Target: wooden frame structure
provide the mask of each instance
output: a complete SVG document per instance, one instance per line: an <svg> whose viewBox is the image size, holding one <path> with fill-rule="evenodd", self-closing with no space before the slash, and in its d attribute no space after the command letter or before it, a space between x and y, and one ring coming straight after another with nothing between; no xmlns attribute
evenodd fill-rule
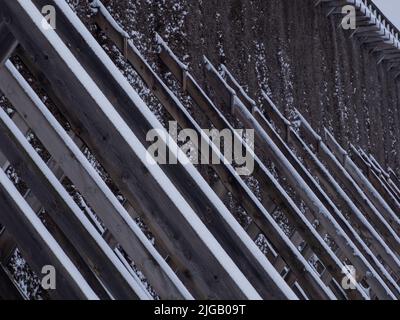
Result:
<svg viewBox="0 0 400 320"><path fill-rule="evenodd" d="M351 5L355 7L356 11L356 29L351 31L350 37L356 39L361 45L366 47L370 53L376 55L378 65L384 62L387 70L393 73L395 80L400 76L400 46L399 31L397 27L390 22L390 21L371 0L317 0L314 6L323 6L327 12L327 16L334 15L342 16L342 8L347 5Z"/></svg>
<svg viewBox="0 0 400 320"><path fill-rule="evenodd" d="M57 290L49 290L50 298L89 299L194 299L396 299L400 297L399 181L393 170L385 171L373 158L351 147L351 158L327 131L321 139L301 115L293 123L283 117L267 95L261 109L247 95L229 71L222 65L220 74L205 57L204 66L212 92L207 94L159 36L160 59L180 83L183 91L194 103L215 129L229 129L255 162L255 169L251 176L259 185L258 195L237 172L199 126L200 119L196 119L144 59L132 42L99 1L94 2L94 23L113 42L167 112L181 127L193 129L201 137L196 147L201 157L218 157L222 163L207 165L216 178L210 185L193 165L182 162L185 156L168 138L162 141L178 160L176 164L151 164L146 160L147 134L151 129L165 130L82 23L63 0L52 1L57 11L57 30L43 29L40 10L49 0L8 1L1 9L2 23L0 27L1 46L0 89L16 110L10 117L0 109L0 159L4 170L12 165L29 188L23 196L0 170L0 221L5 227L0 233L0 291L0 298L23 298L6 268L11 253L17 247L38 275L44 265L53 264L58 271ZM37 84L67 121L72 129L66 131L8 57L16 54L35 79ZM82 153L86 147L90 149L125 199L122 204ZM89 212L82 212L60 183L65 178L69 179L90 206ZM233 129L232 116L255 132L255 150ZM249 224L241 225L223 201L228 197L235 199L249 218ZM51 156L47 162L41 159L25 138L32 131ZM354 289L348 291L341 285L348 264L354 266L357 273ZM135 222L139 217L154 237L153 244ZM277 219L278 215L286 217L293 232L287 233ZM199 142L208 143L211 154L202 154ZM36 215L44 209L47 213L45 226ZM153 294L138 276L137 269L143 275ZM261 240L267 249L262 252L257 245ZM271 171L271 162L278 171L278 178ZM128 261L133 261L136 271Z"/></svg>

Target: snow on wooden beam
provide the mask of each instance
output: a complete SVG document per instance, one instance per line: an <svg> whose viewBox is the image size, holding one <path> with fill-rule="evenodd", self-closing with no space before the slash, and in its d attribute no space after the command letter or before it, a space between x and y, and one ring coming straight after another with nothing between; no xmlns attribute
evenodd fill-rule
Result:
<svg viewBox="0 0 400 320"><path fill-rule="evenodd" d="M365 177L359 169L350 158L347 153L339 150L343 150L334 138L326 128L325 131L325 139L328 145L331 149L335 155L357 183L386 220L387 222L393 229L397 234L400 234L400 219L393 211L390 207L369 181Z"/></svg>
<svg viewBox="0 0 400 320"><path fill-rule="evenodd" d="M247 127L255 129L256 137L255 145L262 145L263 147L272 149L271 156L274 162L291 186L295 189L305 202L312 210L316 211L321 219L325 220L324 225L337 244L341 245L343 250L347 252L346 256L361 270L366 273L375 271L362 254L358 251L357 258L353 257L354 250L359 251L346 234L311 190L299 175L266 133L240 101L235 97L233 97L234 104L232 104L233 112L243 123ZM218 96L226 96L228 93L221 93L224 90L231 92L233 91L222 79L208 62L205 70L211 75L210 80L214 79L215 89L218 90ZM381 297L395 297L379 275L376 273L374 279L369 279L371 285ZM225 108L227 108L231 100L225 101Z"/></svg>
<svg viewBox="0 0 400 320"><path fill-rule="evenodd" d="M318 212L324 211L323 218L328 218L332 224L328 223L325 226L330 228L330 233L336 237L335 241L343 245L344 249L348 250L348 258L354 260L353 263L358 265L360 269L367 273L374 270L360 253L355 260L352 252L357 249L352 242L336 222L331 220L330 214L308 187L298 174L286 160L283 155L269 137L255 121L250 113L236 97L232 97L234 102L232 105L231 100L225 101L225 109L229 108L229 104L233 109L233 114L239 117L242 122L247 126L255 129L257 138L256 143L265 144L265 148L269 148L273 149L273 154L275 163L281 169L281 173L286 174L287 179L297 191L301 194L311 207ZM394 297L393 294L377 274L370 283L381 297ZM228 96L233 90L225 83L219 85L218 96ZM216 75L216 71L208 62L206 69L211 75L217 83L223 81L221 77ZM306 189L307 195L304 194Z"/></svg>
<svg viewBox="0 0 400 320"><path fill-rule="evenodd" d="M47 77L51 85L46 87L47 91L53 91L53 95L57 97L64 114L71 123L80 128L81 135L87 144L98 156L116 184L132 203L136 205L151 223L150 227L158 233L160 241L169 246L170 252L175 255L177 263L185 267L183 274L189 287L197 290L197 297L259 298L258 294L195 213L158 165L151 164L148 160L147 151L139 140L92 79L53 30L42 31L40 27L42 16L30 1L7 3L4 8L9 14L20 17L11 25L13 33L27 52L37 52L35 63ZM79 33L88 34L87 38L96 50L95 54L106 55L80 21ZM119 76L124 77L110 61L107 66ZM72 15L72 10L62 1L57 4ZM136 95L134 101L145 107L144 103ZM184 252L192 252L190 259ZM46 48L46 55L42 56L43 48ZM105 68L104 62L99 67ZM124 85L129 85L125 78ZM216 278L221 280L215 283ZM180 237L177 242L176 235ZM74 19L79 20L74 14Z"/></svg>
<svg viewBox="0 0 400 320"><path fill-rule="evenodd" d="M137 69L143 72L139 72L145 80L151 79L151 89L156 86L157 95L161 101L169 107L176 108L176 100L155 75L143 59L130 41L125 41L126 34L120 32L114 28L115 22L110 24L111 17L108 16L103 22L103 26L123 51L126 56ZM176 186L182 185L180 190L191 203L192 207L196 209L200 214L216 208L210 200L203 196L204 190L199 189L193 192L197 181L203 180L199 177L193 179L188 174L183 171L177 172L177 166L172 166L175 177L173 181ZM232 241L227 242L222 239L221 243L231 256L237 258L233 259L243 268L244 272L249 273L249 278L256 275L257 273L250 274L250 269L258 267L259 262L255 261L246 267L243 263L247 259L254 259L246 253L247 249L244 248L240 242ZM210 230L213 231L218 240L222 234L226 235L232 232L228 226L223 230L225 223L222 219L220 222L215 222L214 226L209 226ZM266 280L262 281L253 281L255 284L264 282L264 287L259 288L260 291L267 290L271 295L272 290L265 286ZM128 123L131 123L131 127L138 127L137 123L131 122L139 120L132 116L127 119ZM189 189L181 181L187 182L192 184L193 188ZM196 193L197 201L190 200ZM239 248L230 249L230 247L239 245ZM231 217L231 224L237 224ZM259 273L265 273L265 270L259 269ZM98 13L101 17L105 9ZM215 217L218 217L218 210L216 210ZM68 34L70 34L70 28L68 28ZM191 178L193 182L188 182ZM200 195L203 198L199 199ZM131 108L129 112L131 115Z"/></svg>
<svg viewBox="0 0 400 320"><path fill-rule="evenodd" d="M54 223L50 216L45 211L44 213L42 205L32 193L30 189L25 193L24 197L29 205L36 214L41 214L46 221L46 226L49 231L70 258L73 263L75 264L79 271L99 298L104 299L110 299L109 294L105 292L103 285L99 282L97 277L93 273L69 241L61 231ZM0 260L3 265L8 265L11 256L17 247L17 244L12 236L5 228L0 235ZM18 128L24 133L24 135L28 134L29 128L21 117L16 112L12 116L13 121L17 124ZM3 170L6 170L10 164L8 160L4 160ZM51 163L49 166L51 170L55 171L55 166ZM4 157L2 153L0 152L1 156Z"/></svg>
<svg viewBox="0 0 400 320"><path fill-rule="evenodd" d="M262 114L258 107L254 105L252 112L254 117L278 147L286 158L300 175L322 203L329 211L344 231L352 240L358 248L381 275L382 272L383 279L387 279L388 284L395 292L400 291L396 283L384 268L368 247L362 240L338 209L305 168L297 158L280 138L270 124ZM222 68L223 71L227 78L228 85L229 85L236 91L242 91L244 96L246 96L243 90L226 68ZM269 155L268 148L260 148L259 152L264 154L267 158ZM251 100L248 96L246 100ZM314 216L317 220L318 215Z"/></svg>
<svg viewBox="0 0 400 320"><path fill-rule="evenodd" d="M136 266L143 272L152 286L161 297L166 299L191 298L191 296L187 291L174 273L112 193L69 136L48 110L28 84L11 63L7 63L4 70L0 70L0 88L17 110L25 119L35 133L60 166L96 212L119 243L134 261Z"/></svg>
<svg viewBox="0 0 400 320"><path fill-rule="evenodd" d="M161 103L182 128L189 128L195 130L199 135L201 139L201 143L208 143L208 139L197 124L177 98L156 74L146 62L135 47L130 39L126 42L128 46L124 47L124 36L112 26L116 23L112 23L100 11L96 17L96 22L101 28L113 41L121 51L124 50L127 59ZM209 228L231 256L235 257L235 252L240 252L240 259L235 258L234 260L242 269L246 276L263 296L265 298L270 297L272 291L279 291L279 285L275 288L273 282L274 277L270 277L264 270L272 269L267 260L261 261L257 261L246 253L247 249L240 249L240 243L238 248L228 249L237 242L241 242L243 238L241 235L232 233L229 226L224 227L224 220L213 224L208 224ZM223 177L223 182L232 184L227 188L236 191L235 194L239 195L244 184L237 183L238 176L231 166L225 165L213 165L214 169ZM214 209L213 201L206 197L202 197L201 202L204 207L198 210L200 216L207 209L216 211L212 214L215 218L219 215L224 216L230 220L231 225L237 224L233 217L226 209L215 207ZM197 189L195 180L191 183L193 186L186 196L189 200L195 194L198 199L204 191ZM245 195L251 191L247 190L249 191L239 198L247 199L247 203L255 202L252 198ZM174 182L175 185L179 185L182 180L187 181L182 174ZM223 158L213 146L211 150L218 158ZM224 239L228 234L232 234L232 240L227 243ZM200 142L195 146L200 150ZM249 264L243 259L247 256ZM196 203L192 201L192 206L196 207ZM254 244L250 244L258 251ZM251 207L251 212L255 207ZM223 233L224 237L220 238Z"/></svg>
<svg viewBox="0 0 400 320"><path fill-rule="evenodd" d="M294 224L301 230L310 230L310 235L301 231L302 235L307 242L320 256L326 265L335 265L337 262L329 256L330 248L324 246L323 241L315 240L318 236L302 214L260 161L255 155L255 178L260 182L260 190L265 191L277 201ZM225 128L229 128L233 130L231 126L225 118L196 82L188 71L186 74L186 85L187 91L202 110L213 123L215 127L221 130ZM181 84L183 83L182 69L181 64L169 49L164 42L160 42L160 57ZM279 252L284 256L285 252ZM258 217L256 221L261 221ZM274 241L274 245L279 245ZM245 147L246 143L242 142Z"/></svg>
<svg viewBox="0 0 400 320"><path fill-rule="evenodd" d="M62 250L51 235L45 228L42 223L23 198L2 170L0 170L0 195L1 219L7 228L14 236L17 241L19 248L31 267L40 275L44 265L53 265L58 273L56 290L49 290L49 294L55 298L62 299L97 299L97 297L80 274L76 268Z"/></svg>
<svg viewBox="0 0 400 320"><path fill-rule="evenodd" d="M4 111L0 110L0 138L1 150L5 154L21 177L32 189L34 193L44 206L52 219L65 234L84 259L116 299L122 299L139 298L144 299L148 296L138 283L139 279L133 279L92 225L58 180L29 143L13 122L8 118Z"/></svg>

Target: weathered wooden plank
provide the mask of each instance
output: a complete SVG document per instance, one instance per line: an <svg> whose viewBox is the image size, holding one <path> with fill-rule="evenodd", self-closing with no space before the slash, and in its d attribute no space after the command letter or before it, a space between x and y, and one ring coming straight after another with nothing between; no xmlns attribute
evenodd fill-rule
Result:
<svg viewBox="0 0 400 320"><path fill-rule="evenodd" d="M185 279L184 283L200 298L236 298L255 297L253 287L247 286L247 281L243 279L240 271L175 188L158 166L154 166L146 162L146 151L132 132L126 125L103 94L69 52L52 30L47 30L45 35L39 27L41 20L39 11L33 9L30 1L6 3L3 9L7 14L20 17L9 26L12 32L42 73L41 79L49 79L41 83L51 98L55 97L59 107L70 122L78 131L85 142L95 153L118 187L147 219L152 230L157 231L158 239L166 245L183 272L181 276ZM125 106L133 112L132 100ZM94 60L93 56L87 54L89 60Z"/></svg>
<svg viewBox="0 0 400 320"><path fill-rule="evenodd" d="M53 221L49 215L45 213L46 227L63 249L67 255L69 257L90 286L95 292L98 297L103 300L106 300L110 299L109 293L105 291L103 286L98 279L93 273L76 250L58 227ZM8 265L12 254L17 247L17 244L12 235L4 228L3 232L0 235L0 262L4 265ZM43 206L32 193L28 190L24 197L31 208L37 214L42 213ZM28 132L29 128L23 120L17 113L14 113L12 117L15 122L25 135ZM11 164L0 151L0 154L4 159L3 171ZM54 169L49 165L50 169ZM0 68L0 73L3 71Z"/></svg>
<svg viewBox="0 0 400 320"><path fill-rule="evenodd" d="M85 281L79 274L77 270L56 243L54 239L45 229L35 214L29 207L8 178L3 171L0 171L0 198L1 220L12 235L19 235L15 239L17 240L18 246L26 260L37 274L41 274L42 267L46 265L53 265L57 271L57 289L48 291L51 297L65 299L95 299L96 297L87 285Z"/></svg>
<svg viewBox="0 0 400 320"><path fill-rule="evenodd" d="M373 186L363 175L354 163L350 158L345 150L341 148L337 142L327 129L325 129L325 140L328 146L346 169L374 205L378 209L380 213L397 234L400 234L400 219L393 211L390 207L376 190Z"/></svg>
<svg viewBox="0 0 400 320"><path fill-rule="evenodd" d="M190 128L197 132L203 143L207 143L199 127L189 114L185 111L183 106L179 103L177 99L150 67L145 62L131 42L129 40L127 47L121 34L115 30L103 16L99 13L96 20L97 23L115 43L120 50L125 50L126 57L155 95L182 128ZM239 195L239 200L247 211L251 212L258 207L252 204L249 211L249 203L254 203L250 195L244 191L233 168L228 169L225 165L214 165L213 167L225 183L229 184L228 189L236 195ZM252 263L252 268L239 261L237 265L241 265L247 278L250 279L255 278L252 282L260 292L264 292L264 297L267 298L271 289L271 285L266 286L266 283L272 281L265 276L265 271L259 268L255 270L254 267L258 265L257 261ZM218 239L220 234L226 234L230 231L225 231L221 229L223 221L217 222L218 228L214 228L216 238ZM303 274L304 265L297 263L298 267L298 275ZM211 204L208 199L203 199L200 201L210 208ZM199 194L190 189L186 196L190 198L192 194ZM182 179L182 175L176 179L175 185ZM289 251L294 249L285 246L285 252ZM200 150L200 142L195 146ZM268 226L269 233L274 229ZM235 236L233 235L230 241L234 241ZM219 242L223 243L224 239L222 237ZM200 213L205 209L199 208ZM227 242L223 247L228 248ZM311 282L308 279L305 285ZM210 214L215 217L216 213ZM214 227L209 226L211 231ZM264 216L261 212L260 216Z"/></svg>
<svg viewBox="0 0 400 320"><path fill-rule="evenodd" d="M262 268L260 264L251 255L243 244L234 239L239 239L222 218L217 215L218 214L217 207L205 196L203 191L199 189L193 193L193 188L196 188L196 181L190 181L191 177L185 172L175 170L176 166L170 166L169 168L173 170L172 176L174 184L180 186L179 190L182 192L189 201L192 207L198 212L203 215L202 219L208 223L214 222L209 228L213 232L217 239L228 253L238 265L248 275L248 279L254 276L258 279L252 282L259 286L256 288L260 291L264 290L266 294L271 295L275 291L266 285L267 279L263 279L258 277L259 274L265 273L266 270ZM135 128L138 127L137 123L133 123L130 127ZM68 28L68 35L71 35L71 28ZM191 184L192 188L188 189L186 185ZM137 117L132 117L131 122L132 120L137 121ZM258 269L258 273L251 270ZM213 217L215 222L208 217ZM98 66L94 70L99 71ZM230 239L228 241L227 239L229 235ZM114 97L115 93L110 96ZM95 74L94 78L98 78ZM121 107L126 107L126 104ZM128 114L131 114L130 109ZM263 286L258 284L263 283Z"/></svg>
<svg viewBox="0 0 400 320"><path fill-rule="evenodd" d="M364 215L368 218L370 222L382 236L385 242L389 244L394 252L398 255L400 252L400 241L399 237L385 220L381 216L369 199L338 160L334 156L331 151L321 140L319 136L314 140L310 140L310 137L317 135L316 134L305 119L298 113L298 117L301 121L300 132L307 143L319 145L316 152L322 161L326 163L327 167L335 178L342 183L353 201ZM310 132L307 134L303 134L306 132Z"/></svg>
<svg viewBox="0 0 400 320"><path fill-rule="evenodd" d="M172 276L173 272L165 262L162 267L157 263L163 259L152 246L143 233L115 198L112 193L81 153L78 146L74 146L73 141L68 139L64 130L41 102L32 90L27 89L27 83L11 64L6 64L5 68L0 71L0 88L17 110L24 118L47 149L53 156L59 165L79 190L112 233L115 238L124 249L134 260L136 265L144 274L153 287L162 298L169 299L183 298L182 294L172 282L168 275L178 282L178 278ZM107 195L102 191L107 189Z"/></svg>
<svg viewBox="0 0 400 320"><path fill-rule="evenodd" d="M77 249L87 263L97 275L115 298L120 299L138 298L147 296L139 290L141 290L133 278L127 276L126 271L122 264L117 261L116 257L112 260L114 254L97 232L90 224L79 208L47 167L26 140L26 145L22 144L24 137L15 124L5 122L6 113L0 109L0 143L3 151L21 177L32 189L34 194L42 203L50 216Z"/></svg>
<svg viewBox="0 0 400 320"><path fill-rule="evenodd" d="M283 195L283 191L281 187L277 185L256 156L255 161L255 170L254 175L260 183L260 189L266 191L269 197L273 197L275 202L280 205L291 220L291 222L295 225L312 248L324 261L332 273L341 278L341 268L334 267L338 262L333 259L329 254L330 248L321 248L321 244L317 239L317 235L315 230L310 230L303 216L291 201L289 201L287 196ZM189 72L186 72L186 90L192 97L196 103L213 123L215 127L221 130L227 128L231 128L231 126L209 98L208 98L195 81ZM160 56L164 63L170 70L179 82L183 82L183 71L170 50L166 47L162 45ZM357 294L356 290L353 294ZM311 231L308 234L307 230Z"/></svg>
<svg viewBox="0 0 400 320"><path fill-rule="evenodd" d="M324 205L313 192L304 180L288 161L267 133L263 129L252 115L237 97L234 90L226 84L211 65L208 62L206 68L209 78L218 90L218 98L227 96L227 91L231 95L229 99L220 101L225 104L226 109L232 108L232 114L236 116L248 128L254 128L256 137L255 146L258 151L266 150L270 150L269 158L273 160L280 172L286 179L305 203L314 213L319 219L336 243L341 246L346 253L347 258L364 273L375 272L374 268L367 261L363 255L355 256L353 251L357 248L354 243L334 219ZM375 277L368 279L369 283L375 292L383 299L392 299L395 297L389 288L377 273ZM221 91L225 91L225 94L220 94Z"/></svg>

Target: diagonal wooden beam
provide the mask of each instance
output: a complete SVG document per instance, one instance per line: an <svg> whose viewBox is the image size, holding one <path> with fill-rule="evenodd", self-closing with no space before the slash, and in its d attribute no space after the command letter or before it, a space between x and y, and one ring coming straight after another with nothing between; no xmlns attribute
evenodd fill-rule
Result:
<svg viewBox="0 0 400 320"><path fill-rule="evenodd" d="M171 182L159 166L148 161L147 151L136 135L131 130L93 80L54 31L41 29L42 16L30 0L5 3L3 10L11 16L19 17L10 25L10 29L29 55L49 83L46 87L56 97L65 116L73 124L89 147L94 151L118 187L147 219L152 229L157 230L159 238L176 258L175 262L182 267L182 275L185 279L184 283L194 291L199 298L215 297L226 298L260 298L258 294L215 238L201 221L182 195ZM140 99L136 97L135 101L146 107ZM94 58L87 55L87 59ZM128 106L132 106L132 100Z"/></svg>
<svg viewBox="0 0 400 320"><path fill-rule="evenodd" d="M23 255L37 274L41 274L42 267L46 265L52 265L55 269L58 275L56 279L57 290L49 290L49 294L56 299L97 299L97 297L84 280L76 268L58 245L50 234L44 227L39 219L19 193L12 183L1 169L0 171L0 218L5 225L9 232L13 234Z"/></svg>
<svg viewBox="0 0 400 320"><path fill-rule="evenodd" d="M145 274L146 278L161 297L167 299L191 298L185 290L177 277L170 268L116 198L80 151L78 146L76 145L35 93L11 63L7 62L5 68L0 71L0 88L14 106L18 113L22 115L26 121L68 177L82 194L118 242L134 261L136 266Z"/></svg>

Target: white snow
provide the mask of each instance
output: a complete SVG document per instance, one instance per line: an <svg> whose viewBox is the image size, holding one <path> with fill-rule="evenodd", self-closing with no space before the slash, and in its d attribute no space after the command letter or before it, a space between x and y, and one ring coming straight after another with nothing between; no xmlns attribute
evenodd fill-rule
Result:
<svg viewBox="0 0 400 320"><path fill-rule="evenodd" d="M125 32L115 20L104 6L100 0L92 0L92 2L89 6L96 12L100 11L100 12L107 20L113 27L115 30L121 34L123 38L129 38L129 34Z"/></svg>

